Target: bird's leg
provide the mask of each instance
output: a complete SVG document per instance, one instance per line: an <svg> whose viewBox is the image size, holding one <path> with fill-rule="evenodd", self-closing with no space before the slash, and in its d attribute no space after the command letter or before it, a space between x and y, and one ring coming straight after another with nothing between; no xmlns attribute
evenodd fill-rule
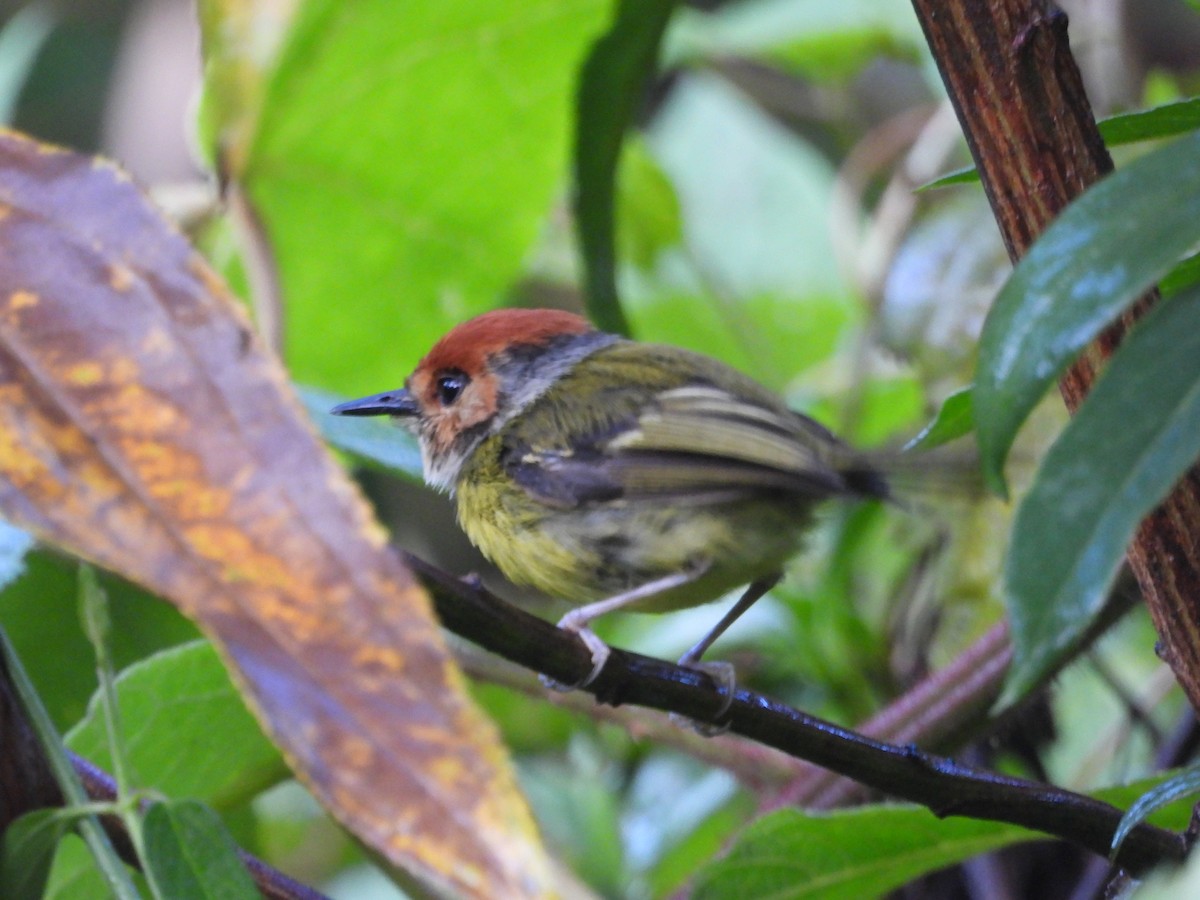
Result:
<svg viewBox="0 0 1200 900"><path fill-rule="evenodd" d="M727 662L700 663L700 658L720 636L758 600L776 585L783 576L780 572L751 582L738 600L709 632L678 660L679 665L702 670L709 674L723 691L726 700L714 718L721 719L733 703L736 680L733 666ZM727 726L712 726L685 718L682 722L707 737L723 732Z"/></svg>
<svg viewBox="0 0 1200 900"><path fill-rule="evenodd" d="M577 608L567 613L558 623L558 627L577 635L589 649L593 663L592 671L581 681L572 685L564 685L542 675L541 679L543 684L555 690L568 691L585 687L594 681L602 669L610 654L610 649L589 627L591 621L601 616L695 580L708 566L685 570L648 582L630 590L615 595Z"/></svg>
<svg viewBox="0 0 1200 900"><path fill-rule="evenodd" d="M722 634L756 602L781 581L782 573L775 573L769 576L756 580L749 585L738 600L713 628L679 659L678 665L693 667L699 663L701 657Z"/></svg>

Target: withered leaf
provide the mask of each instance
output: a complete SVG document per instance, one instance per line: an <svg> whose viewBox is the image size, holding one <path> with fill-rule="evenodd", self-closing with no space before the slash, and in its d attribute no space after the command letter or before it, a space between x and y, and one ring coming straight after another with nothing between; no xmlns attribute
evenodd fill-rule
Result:
<svg viewBox="0 0 1200 900"><path fill-rule="evenodd" d="M278 362L265 351L223 283L117 167L6 132L0 136L0 513L52 544L120 573L172 601L201 625L222 650L250 703L297 773L331 812L374 849L438 894L469 896L536 896L550 892L548 865L494 728L469 701L422 592L386 543L360 495L317 440Z"/></svg>

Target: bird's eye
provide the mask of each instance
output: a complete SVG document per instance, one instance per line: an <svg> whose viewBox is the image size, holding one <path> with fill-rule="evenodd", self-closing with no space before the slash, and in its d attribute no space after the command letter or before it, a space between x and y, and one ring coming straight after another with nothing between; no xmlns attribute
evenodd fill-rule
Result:
<svg viewBox="0 0 1200 900"><path fill-rule="evenodd" d="M435 382L438 402L443 406L450 406L457 400L469 382L468 378L464 373L457 371L448 371L439 375Z"/></svg>

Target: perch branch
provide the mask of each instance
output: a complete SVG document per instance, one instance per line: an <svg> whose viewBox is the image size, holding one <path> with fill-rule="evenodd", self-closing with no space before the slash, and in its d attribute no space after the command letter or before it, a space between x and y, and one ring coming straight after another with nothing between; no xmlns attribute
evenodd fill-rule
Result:
<svg viewBox="0 0 1200 900"><path fill-rule="evenodd" d="M1005 822L1044 832L1105 855L1122 812L1109 804L1050 785L999 775L907 746L889 745L821 720L743 688L737 689L724 719L715 720L727 703L724 694L706 673L614 648L602 672L587 689L599 702L614 705L629 703L674 712L693 720L710 724L830 769L890 795L926 806L938 816L958 815ZM501 656L565 684L579 683L592 670L591 656L580 640L553 625L504 603L477 584L462 581L410 555L406 561L431 590L439 617L449 630ZM1161 862L1182 859L1186 848L1182 836L1142 823L1124 841L1117 863L1139 873Z"/></svg>

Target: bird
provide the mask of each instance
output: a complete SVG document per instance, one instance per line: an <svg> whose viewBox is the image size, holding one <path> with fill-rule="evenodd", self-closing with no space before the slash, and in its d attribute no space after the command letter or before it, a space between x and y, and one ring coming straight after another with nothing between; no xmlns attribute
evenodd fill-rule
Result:
<svg viewBox="0 0 1200 900"><path fill-rule="evenodd" d="M426 483L453 496L458 523L469 538L514 584L531 586L574 606L557 624L581 638L591 655L593 670L573 688L585 687L599 675L611 650L589 627L596 618L614 611L664 612L711 602L740 587L744 592L726 615L679 660L685 666L706 667L699 659L717 637L780 579L785 563L800 551L816 505L830 498L890 499L889 479L871 455L854 449L816 421L792 409L773 391L718 359L675 346L638 341L596 329L584 317L562 310L505 308L486 312L456 326L435 343L400 388L342 403L330 411L343 416L391 416L418 438Z"/></svg>

